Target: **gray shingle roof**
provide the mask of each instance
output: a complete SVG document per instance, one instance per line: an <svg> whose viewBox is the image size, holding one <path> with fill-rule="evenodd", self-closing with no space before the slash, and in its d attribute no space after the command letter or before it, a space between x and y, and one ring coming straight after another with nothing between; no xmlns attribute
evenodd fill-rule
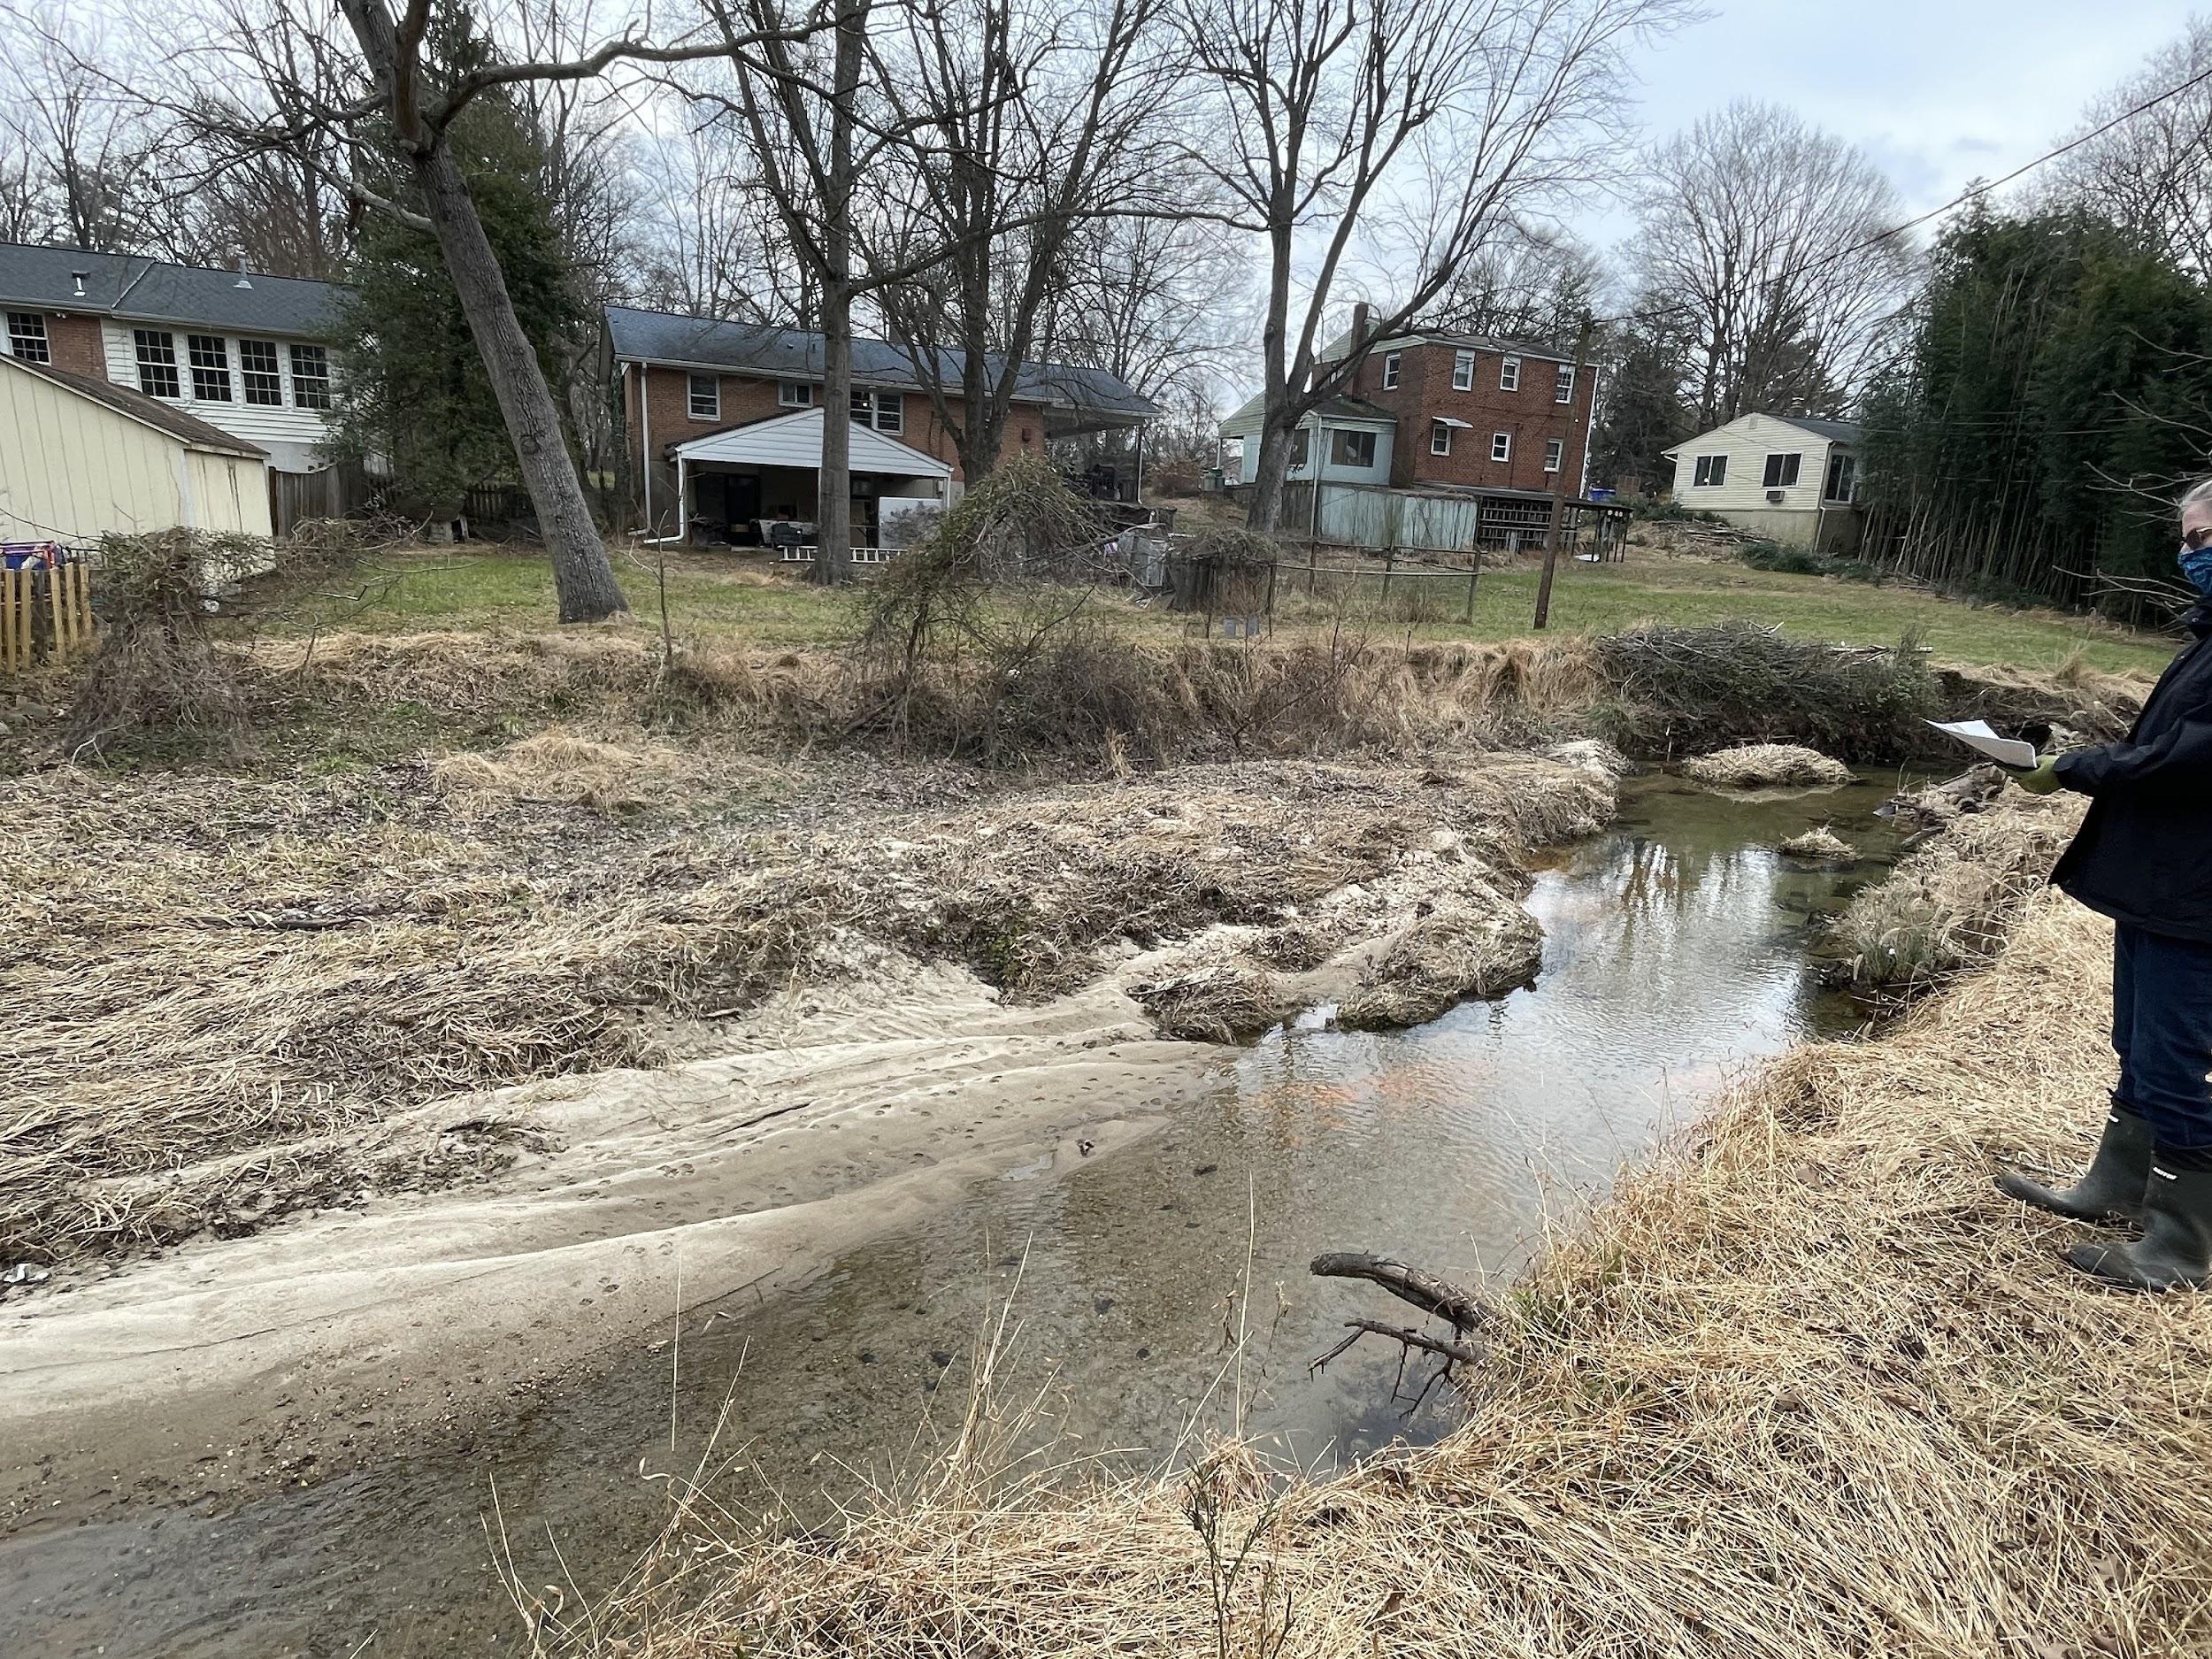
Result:
<svg viewBox="0 0 2212 1659"><path fill-rule="evenodd" d="M1776 414L1770 417L1798 427L1832 442L1855 443L1860 441L1862 428L1858 423L1810 417Z"/></svg>
<svg viewBox="0 0 2212 1659"><path fill-rule="evenodd" d="M119 385L10 357L0 359L14 368L57 384L81 396L152 426L195 447L257 458L266 457L266 449L225 432L185 411Z"/></svg>
<svg viewBox="0 0 2212 1659"><path fill-rule="evenodd" d="M130 255L92 253L73 249L0 243L0 303L237 332L324 338L331 330L342 287L336 283L251 273L249 288L239 288L239 272L175 265ZM83 273L84 294L76 293L76 273Z"/></svg>
<svg viewBox="0 0 2212 1659"><path fill-rule="evenodd" d="M746 372L767 378L819 380L824 374L824 341L817 333L611 305L604 309L604 323L615 357ZM1048 363L1024 363L1016 378L1017 397L1086 412L1137 418L1162 413L1158 406L1104 370ZM872 386L918 387L916 365L904 347L877 340L856 338L854 343L855 380ZM947 348L937 352L941 379L951 384L958 381L965 354ZM992 353L986 366L995 376L1004 358Z"/></svg>
<svg viewBox="0 0 2212 1659"><path fill-rule="evenodd" d="M1357 397L1340 395L1326 398L1305 419L1354 419L1395 424L1398 418L1391 411ZM1256 395L1218 423L1225 434L1235 435L1230 428L1248 426L1256 431L1264 411L1264 393Z"/></svg>

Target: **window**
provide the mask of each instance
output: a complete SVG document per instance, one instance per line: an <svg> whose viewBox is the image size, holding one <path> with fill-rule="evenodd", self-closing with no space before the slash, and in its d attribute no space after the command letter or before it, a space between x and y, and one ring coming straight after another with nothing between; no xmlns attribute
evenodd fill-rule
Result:
<svg viewBox="0 0 2212 1659"><path fill-rule="evenodd" d="M1765 456L1763 487L1769 489L1793 487L1799 481L1801 457L1799 453L1771 453Z"/></svg>
<svg viewBox="0 0 2212 1659"><path fill-rule="evenodd" d="M1458 351L1455 357L1452 380L1452 389L1463 391L1472 390L1476 362L1475 353L1471 351Z"/></svg>
<svg viewBox="0 0 2212 1659"><path fill-rule="evenodd" d="M1305 469L1309 464L1310 448L1309 429L1302 426L1294 430L1289 448L1288 469Z"/></svg>
<svg viewBox="0 0 2212 1659"><path fill-rule="evenodd" d="M1432 423L1431 442L1431 454L1440 456L1447 456L1451 453L1452 441L1452 428L1440 419Z"/></svg>
<svg viewBox="0 0 2212 1659"><path fill-rule="evenodd" d="M1391 352L1384 355L1382 361L1381 385L1384 389L1395 389L1400 384L1401 354L1397 352Z"/></svg>
<svg viewBox="0 0 2212 1659"><path fill-rule="evenodd" d="M688 375L687 411L692 419L715 420L719 419L719 377L712 374L692 373Z"/></svg>
<svg viewBox="0 0 2212 1659"><path fill-rule="evenodd" d="M1694 487L1719 487L1724 483L1728 457L1723 455L1703 455L1694 457Z"/></svg>
<svg viewBox="0 0 2212 1659"><path fill-rule="evenodd" d="M1548 441L1545 452L1544 469L1545 472L1556 472L1561 470L1563 457L1563 439L1554 438Z"/></svg>
<svg viewBox="0 0 2212 1659"><path fill-rule="evenodd" d="M18 359L42 364L50 363L50 350L45 318L40 313L11 311L6 315L11 354Z"/></svg>
<svg viewBox="0 0 2212 1659"><path fill-rule="evenodd" d="M243 401L250 405L279 406L282 402L282 388L277 346L273 341L243 339L239 342L241 376L243 387Z"/></svg>
<svg viewBox="0 0 2212 1659"><path fill-rule="evenodd" d="M135 329L134 334L140 390L148 396L180 399L181 392L172 334L165 331Z"/></svg>
<svg viewBox="0 0 2212 1659"><path fill-rule="evenodd" d="M222 336L188 334L188 348L194 396L196 400L230 402L233 396L227 342Z"/></svg>
<svg viewBox="0 0 2212 1659"><path fill-rule="evenodd" d="M1509 463L1511 457L1512 438L1509 432L1494 433L1491 448L1491 459L1497 463Z"/></svg>
<svg viewBox="0 0 2212 1659"><path fill-rule="evenodd" d="M1855 499L1855 459L1852 455L1835 452L1830 458L1824 489L1824 496L1825 500L1847 503Z"/></svg>
<svg viewBox="0 0 2212 1659"><path fill-rule="evenodd" d="M895 392L857 389L851 396L851 418L854 422L889 434L901 433L903 426L903 395Z"/></svg>
<svg viewBox="0 0 2212 1659"><path fill-rule="evenodd" d="M304 409L329 410L333 403L331 377L326 349L324 346L296 343L289 348L295 406Z"/></svg>
<svg viewBox="0 0 2212 1659"><path fill-rule="evenodd" d="M1366 468L1374 465L1376 449L1376 435L1373 432L1338 429L1333 434L1331 460L1333 465L1355 468Z"/></svg>
<svg viewBox="0 0 2212 1659"><path fill-rule="evenodd" d="M1576 365L1567 364L1559 365L1556 372L1555 401L1561 404L1570 404L1573 402L1576 376Z"/></svg>
<svg viewBox="0 0 2212 1659"><path fill-rule="evenodd" d="M1500 375L1500 390L1515 393L1519 388L1521 371L1521 360L1518 357L1508 356L1502 359Z"/></svg>
<svg viewBox="0 0 2212 1659"><path fill-rule="evenodd" d="M802 408L812 406L814 388L811 383L785 380L779 383L779 405L787 408Z"/></svg>

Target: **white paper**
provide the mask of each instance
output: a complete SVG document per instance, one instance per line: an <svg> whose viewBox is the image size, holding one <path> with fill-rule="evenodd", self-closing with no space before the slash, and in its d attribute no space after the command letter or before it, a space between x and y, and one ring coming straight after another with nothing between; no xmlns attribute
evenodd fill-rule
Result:
<svg viewBox="0 0 2212 1659"><path fill-rule="evenodd" d="M1926 722L1994 762L2016 770L2032 770L2040 763L2035 746L2022 740L2005 738L1995 733L1985 720L1976 720L1955 723Z"/></svg>

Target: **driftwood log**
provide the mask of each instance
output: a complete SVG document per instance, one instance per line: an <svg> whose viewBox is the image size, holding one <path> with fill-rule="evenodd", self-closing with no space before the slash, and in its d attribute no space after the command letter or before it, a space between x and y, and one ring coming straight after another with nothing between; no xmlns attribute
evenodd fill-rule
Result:
<svg viewBox="0 0 2212 1659"><path fill-rule="evenodd" d="M1309 1269L1313 1277L1364 1279L1452 1327L1448 1337L1361 1317L1345 1322L1350 1334L1327 1353L1310 1362L1310 1370L1317 1372L1369 1333L1387 1338L1401 1344L1398 1378L1393 1387L1394 1400L1402 1394L1406 1357L1417 1349L1438 1356L1440 1363L1413 1399L1408 1413L1416 1410L1455 1364L1477 1364L1484 1358L1487 1348L1472 1333L1496 1317L1494 1310L1471 1292L1419 1268L1392 1259L1358 1253L1337 1252L1316 1256Z"/></svg>

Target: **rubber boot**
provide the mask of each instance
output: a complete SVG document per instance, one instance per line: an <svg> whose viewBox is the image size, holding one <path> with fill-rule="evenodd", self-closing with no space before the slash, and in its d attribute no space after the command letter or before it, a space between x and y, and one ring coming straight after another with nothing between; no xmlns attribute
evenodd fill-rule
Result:
<svg viewBox="0 0 2212 1659"><path fill-rule="evenodd" d="M2001 1191L2024 1202L2072 1219L2093 1221L2114 1217L2139 1221L2153 1158L2153 1132L2144 1117L2115 1108L2110 1114L2090 1168L2075 1186L2062 1190L2046 1187L2013 1171L2001 1171L1995 1179Z"/></svg>
<svg viewBox="0 0 2212 1659"><path fill-rule="evenodd" d="M2069 1264L2121 1287L2155 1292L2204 1288L2212 1279L2212 1170L2170 1170L2154 1159L2145 1194L2143 1237L2131 1243L2115 1242L2078 1245L2064 1253Z"/></svg>

